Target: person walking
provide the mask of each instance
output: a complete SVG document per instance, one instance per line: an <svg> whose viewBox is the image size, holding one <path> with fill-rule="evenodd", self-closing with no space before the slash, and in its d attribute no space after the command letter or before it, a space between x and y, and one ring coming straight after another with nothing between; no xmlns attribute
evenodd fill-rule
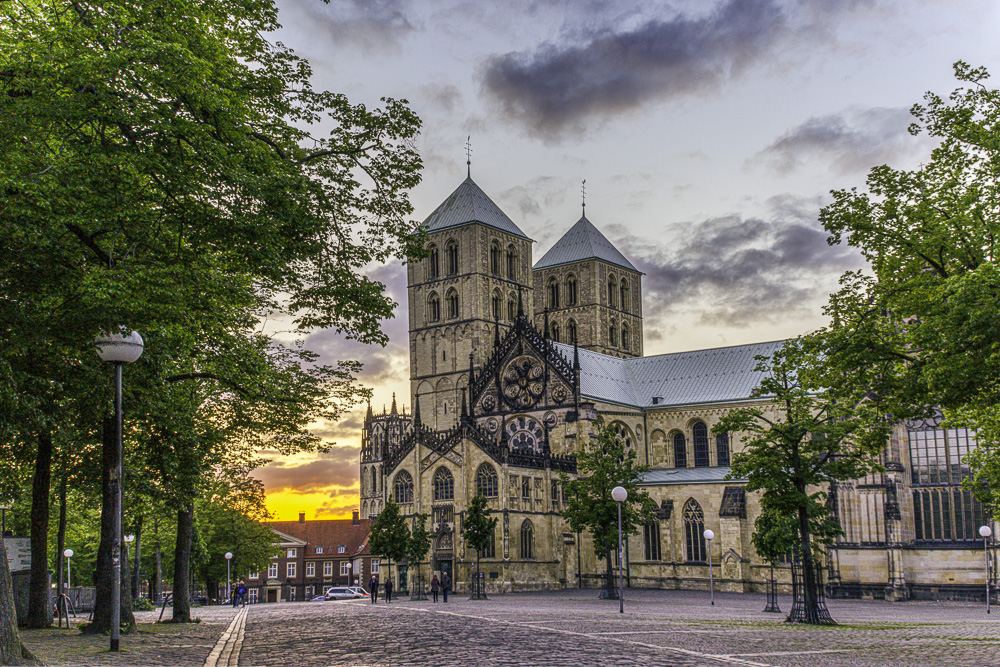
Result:
<svg viewBox="0 0 1000 667"><path fill-rule="evenodd" d="M446 571L442 577L441 584L443 595L443 602L446 603L448 602L448 596L451 586L451 579L448 573Z"/></svg>
<svg viewBox="0 0 1000 667"><path fill-rule="evenodd" d="M387 577L387 579L384 586L385 590L385 596L387 604L391 602L392 591L393 589L391 577Z"/></svg>
<svg viewBox="0 0 1000 667"><path fill-rule="evenodd" d="M377 576L373 575L370 580L369 585L369 589L371 596L371 603L376 605L378 596L379 584Z"/></svg>
<svg viewBox="0 0 1000 667"><path fill-rule="evenodd" d="M438 599L440 584L440 582L436 574L432 579L430 584L433 601L434 603L438 603Z"/></svg>
<svg viewBox="0 0 1000 667"><path fill-rule="evenodd" d="M246 605L247 588L245 584L241 582L237 587L236 592L237 597L234 603L234 608L239 603L241 607Z"/></svg>

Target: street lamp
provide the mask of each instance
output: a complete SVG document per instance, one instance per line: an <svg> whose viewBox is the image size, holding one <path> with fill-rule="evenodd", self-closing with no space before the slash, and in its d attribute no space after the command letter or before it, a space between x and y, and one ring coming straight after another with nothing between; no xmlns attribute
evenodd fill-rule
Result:
<svg viewBox="0 0 1000 667"><path fill-rule="evenodd" d="M623 613L623 598L622 567L623 554L622 543L621 510L622 503L627 499L628 495L627 490L620 486L616 486L611 493L613 500L616 501L618 510L618 548L619 582L619 591L620 613Z"/></svg>
<svg viewBox="0 0 1000 667"><path fill-rule="evenodd" d="M94 340L98 353L102 361L113 363L115 368L115 445L116 449L115 466L111 476L113 526L112 561L112 585L110 641L110 652L119 652L120 636L121 573L122 507L121 484L123 451L122 414L122 368L124 364L133 363L141 356L143 349L143 341L139 333L133 331L127 334L120 333L102 333Z"/></svg>
<svg viewBox="0 0 1000 667"><path fill-rule="evenodd" d="M230 582L230 562L233 556L232 552L226 552L224 556L225 556L227 567L227 601L232 597Z"/></svg>
<svg viewBox="0 0 1000 667"><path fill-rule="evenodd" d="M984 525L979 528L979 534L982 536L984 545L985 564L986 594L986 603L987 615L990 611L990 568L988 548L988 540L992 533L990 526Z"/></svg>
<svg viewBox="0 0 1000 667"><path fill-rule="evenodd" d="M74 554L74 550L68 548L64 550L63 554L66 559L67 571L67 578L66 587L67 589L72 588L71 583L71 559Z"/></svg>
<svg viewBox="0 0 1000 667"><path fill-rule="evenodd" d="M711 597L711 605L714 606L714 584L712 564L712 556L711 543L715 536L714 532L710 529L706 529L703 534L708 543L708 551L707 555L709 568Z"/></svg>
<svg viewBox="0 0 1000 667"><path fill-rule="evenodd" d="M348 578L348 585L349 587L352 583L352 579L351 575L352 567L353 567L352 562L348 560L346 563L347 574Z"/></svg>

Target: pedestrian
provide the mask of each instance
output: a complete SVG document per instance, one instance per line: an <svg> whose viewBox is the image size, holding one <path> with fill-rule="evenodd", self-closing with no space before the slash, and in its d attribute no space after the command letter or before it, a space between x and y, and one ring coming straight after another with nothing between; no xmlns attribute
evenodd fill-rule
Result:
<svg viewBox="0 0 1000 667"><path fill-rule="evenodd" d="M234 609L237 605L238 597L238 585L232 588L230 600L231 605Z"/></svg>
<svg viewBox="0 0 1000 667"><path fill-rule="evenodd" d="M443 595L443 602L447 603L448 599L448 595L451 587L451 579L448 573L446 571L442 577L441 584Z"/></svg>
<svg viewBox="0 0 1000 667"><path fill-rule="evenodd" d="M372 575L369 584L369 589L371 596L371 600L372 604L376 604L378 596L379 584L378 579L376 575Z"/></svg>
<svg viewBox="0 0 1000 667"><path fill-rule="evenodd" d="M438 602L438 598L440 583L437 575L434 575L431 581L431 591L434 604Z"/></svg>
<svg viewBox="0 0 1000 667"><path fill-rule="evenodd" d="M384 585L386 602L387 604L391 602L392 591L393 589L392 584L391 577L387 577L387 579Z"/></svg>
<svg viewBox="0 0 1000 667"><path fill-rule="evenodd" d="M237 587L238 601L241 606L246 606L247 602L247 588L245 584L241 582Z"/></svg>

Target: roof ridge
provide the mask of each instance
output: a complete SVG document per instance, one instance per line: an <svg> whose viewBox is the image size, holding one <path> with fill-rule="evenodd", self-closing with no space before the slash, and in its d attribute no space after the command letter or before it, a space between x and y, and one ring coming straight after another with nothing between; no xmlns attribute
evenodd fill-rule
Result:
<svg viewBox="0 0 1000 667"><path fill-rule="evenodd" d="M641 273L621 252L584 214L578 221L571 226L533 266L533 270L593 259L597 259L625 269Z"/></svg>
<svg viewBox="0 0 1000 667"><path fill-rule="evenodd" d="M435 209L419 226L430 232L440 231L468 224L479 223L506 233L526 239L531 240L469 176L447 197Z"/></svg>

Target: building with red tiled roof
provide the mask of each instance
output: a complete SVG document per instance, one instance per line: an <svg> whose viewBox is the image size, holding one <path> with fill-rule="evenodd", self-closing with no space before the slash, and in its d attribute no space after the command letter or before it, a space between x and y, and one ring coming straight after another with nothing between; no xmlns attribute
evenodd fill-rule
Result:
<svg viewBox="0 0 1000 667"><path fill-rule="evenodd" d="M378 575L378 560L372 557L367 548L372 520L359 518L355 510L352 519L314 520L307 521L304 513L300 513L298 521L272 521L264 523L275 533L275 544L281 549L266 571L250 574L246 580L250 602L283 602L309 600L312 596L323 594L329 587L351 585L356 582L366 587L373 573Z"/></svg>

